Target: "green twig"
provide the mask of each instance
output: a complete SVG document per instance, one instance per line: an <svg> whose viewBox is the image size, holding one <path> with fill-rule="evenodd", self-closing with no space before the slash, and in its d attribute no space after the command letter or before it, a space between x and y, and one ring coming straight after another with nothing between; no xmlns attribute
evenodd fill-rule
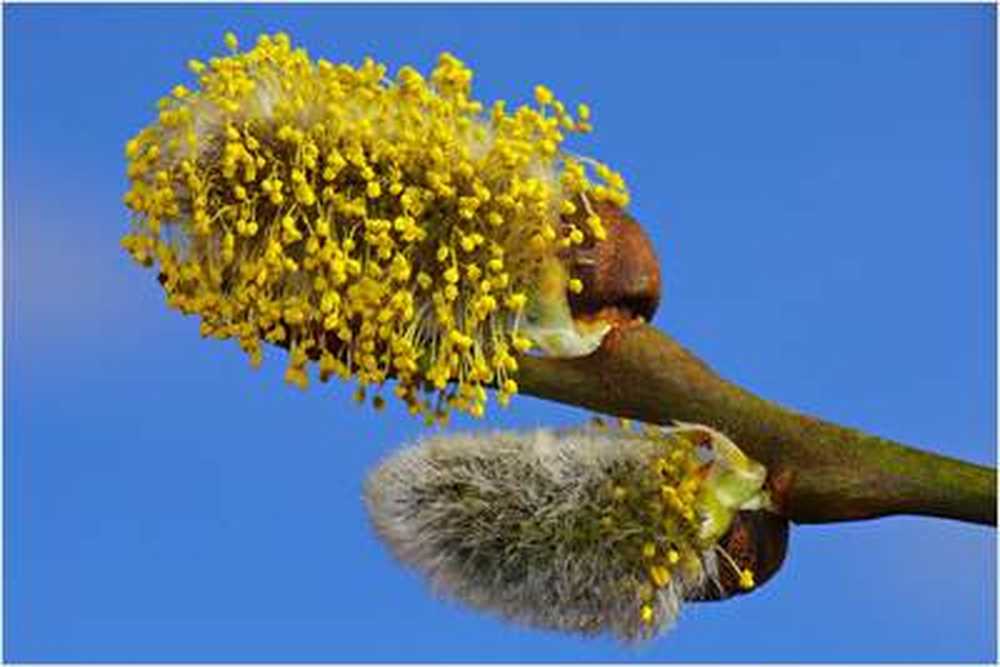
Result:
<svg viewBox="0 0 1000 667"><path fill-rule="evenodd" d="M581 359L521 358L517 380L524 393L622 417L666 425L675 420L707 424L726 433L748 454L768 466L770 490L782 514L801 524L865 519L894 514L912 514L942 517L995 526L997 519L996 470L926 452L789 410L729 383L672 339L647 324L614 329L596 353Z"/></svg>

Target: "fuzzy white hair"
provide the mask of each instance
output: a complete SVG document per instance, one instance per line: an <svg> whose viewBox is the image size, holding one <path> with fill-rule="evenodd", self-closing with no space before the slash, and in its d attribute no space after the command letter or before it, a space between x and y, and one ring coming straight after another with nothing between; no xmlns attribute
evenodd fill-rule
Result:
<svg viewBox="0 0 1000 667"><path fill-rule="evenodd" d="M627 642L648 639L672 626L683 601L717 578L716 556L711 549L697 554L702 563L696 574L675 577L644 602L637 599L635 586L646 576L643 563L620 546L625 538L644 527L620 521L612 531L597 531L611 479L631 479L648 473L650 462L663 453L663 445L626 430L588 428L556 431L439 434L400 451L382 463L366 480L364 498L375 530L400 560L425 574L434 592L449 595L477 608L495 612L512 621L536 627L589 634L608 632ZM645 604L653 614L642 620L639 610Z"/></svg>

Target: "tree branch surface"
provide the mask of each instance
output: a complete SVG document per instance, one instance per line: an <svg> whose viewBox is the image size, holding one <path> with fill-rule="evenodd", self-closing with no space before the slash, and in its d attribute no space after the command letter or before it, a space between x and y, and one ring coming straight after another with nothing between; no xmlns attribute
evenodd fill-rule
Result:
<svg viewBox="0 0 1000 667"><path fill-rule="evenodd" d="M586 408L602 413L664 425L676 421L702 423L723 431L747 453L769 468L768 486L779 513L798 523L818 523L864 519L896 514L926 515L995 526L997 519L997 470L927 452L790 410L726 381L694 355L656 328L643 323L615 327L595 353L581 359L557 359L526 356L519 359L518 383L522 393Z"/></svg>

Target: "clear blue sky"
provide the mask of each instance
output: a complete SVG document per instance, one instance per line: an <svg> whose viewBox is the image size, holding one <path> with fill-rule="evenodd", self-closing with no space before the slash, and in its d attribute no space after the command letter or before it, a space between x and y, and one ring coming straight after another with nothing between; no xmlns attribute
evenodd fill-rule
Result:
<svg viewBox="0 0 1000 667"><path fill-rule="evenodd" d="M344 384L297 391L282 382L283 360L276 352L254 373L234 344L199 340L196 321L166 309L153 273L134 267L117 245L125 226L123 142L152 118L154 100L187 77L185 61L222 52L221 34L232 28L248 43L261 31L286 30L315 56L356 62L368 53L394 67L410 63L426 71L442 49L456 53L476 70L479 99L527 101L535 83L546 83L566 102L589 102L597 132L572 144L623 171L633 191L632 211L647 226L663 264L666 297L655 322L732 379L769 398L811 413L984 464L995 461L995 10L990 6L911 7L626 7L16 6L4 6L5 462L5 657L9 660L60 661L606 661L992 661L996 660L996 534L987 528L915 518L794 529L787 565L771 584L737 602L687 607L675 631L638 652L606 640L588 640L517 628L430 596L419 577L395 564L373 537L359 500L362 478L377 460L424 430L392 403L383 415L355 407ZM507 428L580 423L584 412L523 397L481 422L458 419L458 428Z"/></svg>

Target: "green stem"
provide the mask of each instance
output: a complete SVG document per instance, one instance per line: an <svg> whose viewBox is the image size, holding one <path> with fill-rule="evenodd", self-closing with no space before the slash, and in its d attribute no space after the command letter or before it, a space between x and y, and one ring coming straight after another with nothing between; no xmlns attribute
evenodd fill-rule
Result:
<svg viewBox="0 0 1000 667"><path fill-rule="evenodd" d="M894 514L930 515L994 526L997 520L996 470L923 451L799 413L760 398L718 376L706 364L664 334L645 324L614 329L597 352L581 359L521 358L517 380L523 393L584 407L603 413L665 425L675 420L707 424L727 434L748 454L768 467L770 491L782 514L801 524L865 519Z"/></svg>

